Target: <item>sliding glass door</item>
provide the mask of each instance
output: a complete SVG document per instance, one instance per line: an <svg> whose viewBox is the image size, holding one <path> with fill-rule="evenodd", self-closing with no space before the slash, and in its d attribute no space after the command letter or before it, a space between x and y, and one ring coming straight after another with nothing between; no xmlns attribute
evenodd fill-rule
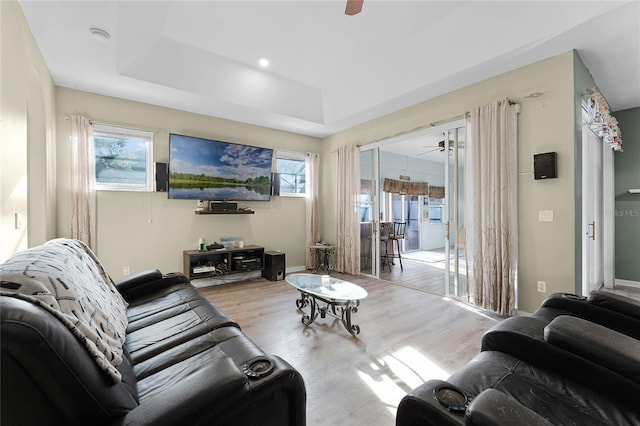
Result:
<svg viewBox="0 0 640 426"><path fill-rule="evenodd" d="M456 297L467 297L467 284L468 268L465 253L464 212L464 149L465 127L457 127L447 131L445 140L448 140L449 147L445 169L445 198L444 205L446 221L445 226L445 259L445 279L446 295Z"/></svg>
<svg viewBox="0 0 640 426"><path fill-rule="evenodd" d="M361 273L377 277L382 273L381 260L385 248L380 248L380 222L406 222L405 238L400 241L400 252L414 262L411 268L385 268L383 276L388 280L458 298L466 296L467 265L464 250L464 145L465 131L463 119L453 122L363 146L360 155L361 180L360 213ZM387 180L399 182L424 183L426 187L424 195L413 195L394 190L391 184L388 190L382 191L383 183Z"/></svg>
<svg viewBox="0 0 640 426"><path fill-rule="evenodd" d="M379 221L380 213L378 196L379 192L378 187L378 175L379 171L378 148L364 150L360 152L360 166L361 180L359 200L360 218L360 269L362 274L377 277L379 273Z"/></svg>

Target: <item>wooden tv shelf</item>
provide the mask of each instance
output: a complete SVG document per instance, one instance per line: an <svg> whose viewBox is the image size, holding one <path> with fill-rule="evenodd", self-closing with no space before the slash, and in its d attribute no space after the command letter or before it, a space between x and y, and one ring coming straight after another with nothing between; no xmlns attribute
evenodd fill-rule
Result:
<svg viewBox="0 0 640 426"><path fill-rule="evenodd" d="M264 263L264 247L252 245L248 245L241 248L217 249L204 251L194 250L183 250L183 273L191 279L216 277L231 274L254 271L262 271Z"/></svg>
<svg viewBox="0 0 640 426"><path fill-rule="evenodd" d="M197 210L196 209L195 214L205 215L220 214L227 214L225 215L232 214L255 214L255 211L251 210L242 210L238 209L240 210L222 211L201 210Z"/></svg>

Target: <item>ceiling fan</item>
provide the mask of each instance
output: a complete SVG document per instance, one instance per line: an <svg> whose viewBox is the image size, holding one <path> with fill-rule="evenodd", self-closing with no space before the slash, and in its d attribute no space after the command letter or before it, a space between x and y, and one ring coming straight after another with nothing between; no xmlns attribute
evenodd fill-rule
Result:
<svg viewBox="0 0 640 426"><path fill-rule="evenodd" d="M363 1L365 0L347 0L346 5L345 14L351 16L355 15L361 12L363 5Z"/></svg>
<svg viewBox="0 0 640 426"><path fill-rule="evenodd" d="M419 156L428 154L429 153L436 151L444 152L445 150L445 140L440 140L442 141L439 141L437 146L433 145L421 146L424 148L431 148L433 149L418 154ZM448 147L450 151L453 150L454 140L449 140L448 143Z"/></svg>

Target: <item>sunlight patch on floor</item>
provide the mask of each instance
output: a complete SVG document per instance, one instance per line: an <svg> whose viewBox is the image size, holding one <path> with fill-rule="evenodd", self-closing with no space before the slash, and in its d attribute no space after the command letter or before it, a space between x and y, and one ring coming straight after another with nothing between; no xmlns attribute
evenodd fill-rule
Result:
<svg viewBox="0 0 640 426"><path fill-rule="evenodd" d="M451 375L428 358L412 347L407 346L393 352L370 364L373 373L369 374L358 370L358 375L369 387L383 404L387 406L391 413L395 415L397 407L401 399L411 390L432 379L445 380Z"/></svg>

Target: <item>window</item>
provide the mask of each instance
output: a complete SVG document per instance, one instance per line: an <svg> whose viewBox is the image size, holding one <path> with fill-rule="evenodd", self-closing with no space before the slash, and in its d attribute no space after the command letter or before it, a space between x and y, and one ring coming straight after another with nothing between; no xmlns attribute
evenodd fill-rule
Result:
<svg viewBox="0 0 640 426"><path fill-rule="evenodd" d="M429 198L429 223L434 224L441 224L445 223L443 216L443 207L444 200L439 198Z"/></svg>
<svg viewBox="0 0 640 426"><path fill-rule="evenodd" d="M279 185L280 195L291 196L304 196L306 193L305 177L306 171L306 157L304 153L299 153L280 151L276 151L276 174L273 179L276 179L275 186Z"/></svg>
<svg viewBox="0 0 640 426"><path fill-rule="evenodd" d="M153 191L153 169L152 154L153 134L149 132L103 125L94 123L94 130L95 180L97 190L149 191Z"/></svg>

